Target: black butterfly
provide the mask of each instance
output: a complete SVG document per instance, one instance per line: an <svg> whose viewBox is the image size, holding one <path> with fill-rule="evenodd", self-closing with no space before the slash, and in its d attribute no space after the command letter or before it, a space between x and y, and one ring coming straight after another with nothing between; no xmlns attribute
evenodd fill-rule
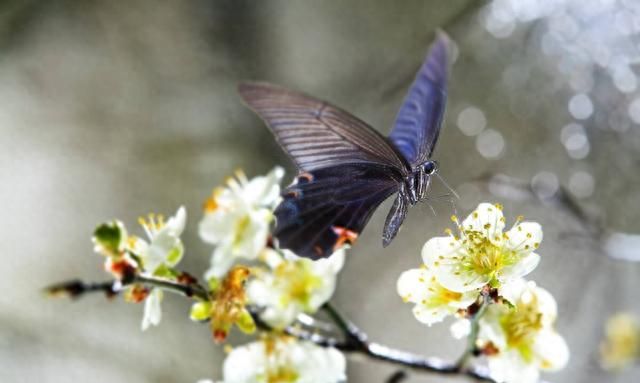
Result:
<svg viewBox="0 0 640 383"><path fill-rule="evenodd" d="M437 162L430 158L437 141L445 109L449 60L449 39L443 32L438 34L401 107L388 139L351 114L328 103L300 93L267 83L244 83L239 86L239 92L244 100L268 125L279 143L297 165L299 172L294 183L283 191L283 200L275 211L277 221L274 234L280 247L289 249L299 255L315 259L325 257L346 243L353 244L378 205L394 193L399 193L386 219L383 237L383 246L387 246L396 235L405 217L408 205L414 205L426 197L432 177L438 170Z"/></svg>

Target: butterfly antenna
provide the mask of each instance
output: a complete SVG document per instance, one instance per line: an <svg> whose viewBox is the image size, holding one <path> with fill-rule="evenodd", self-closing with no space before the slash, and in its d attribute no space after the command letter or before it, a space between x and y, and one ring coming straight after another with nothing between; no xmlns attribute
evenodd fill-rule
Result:
<svg viewBox="0 0 640 383"><path fill-rule="evenodd" d="M456 199L460 199L459 195L458 195L454 189L450 187L443 177L441 177L439 173L435 172L435 174L442 183L456 198Z"/></svg>

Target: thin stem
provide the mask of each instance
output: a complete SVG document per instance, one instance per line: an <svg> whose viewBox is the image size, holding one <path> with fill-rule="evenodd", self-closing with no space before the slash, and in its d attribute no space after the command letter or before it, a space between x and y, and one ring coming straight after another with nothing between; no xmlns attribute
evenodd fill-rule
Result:
<svg viewBox="0 0 640 383"><path fill-rule="evenodd" d="M429 358L388 347L368 340L366 334L346 318L335 308L328 303L322 307L331 320L344 336L343 340L321 335L316 328L308 330L293 326L285 329L285 333L296 338L312 342L320 347L333 347L344 352L363 355L371 359L381 361L417 371L428 372L444 375L464 375L478 381L493 382L486 370L479 367L472 367L462 366L437 358ZM154 277L136 275L126 282L114 281L95 283L85 283L79 280L75 280L54 285L45 290L52 295L65 295L77 298L87 293L98 292L105 292L109 297L118 294L124 287L137 283L158 288L176 293L189 298L205 300L209 299L207 291L197 283L186 284L165 279ZM259 329L266 331L274 331L269 325L261 321L259 315L260 311L254 308L250 308Z"/></svg>
<svg viewBox="0 0 640 383"><path fill-rule="evenodd" d="M322 308L341 331L345 339L344 342L338 342L333 346L345 352L362 354L370 358L406 367L418 371L426 371L446 375L465 375L479 381L494 382L486 370L476 367L468 367L465 365L456 364L437 358L428 358L418 355L395 349L373 342L368 341L366 334L352 323L343 317L338 310L329 303L326 303Z"/></svg>
<svg viewBox="0 0 640 383"><path fill-rule="evenodd" d="M161 278L136 275L133 280L133 283L139 283L150 286L159 288L179 294L183 295L190 298L196 298L200 300L208 300L209 298L207 291L200 285L196 283L188 284L184 284Z"/></svg>
<svg viewBox="0 0 640 383"><path fill-rule="evenodd" d="M53 296L64 295L74 298L78 298L86 293L103 292L108 296L114 296L121 292L123 288L137 283L158 288L192 298L203 300L208 300L208 293L200 284L185 284L161 278L139 275L135 275L127 281L108 281L96 283L87 283L80 280L73 280L60 283L49 286L45 290L48 294Z"/></svg>
<svg viewBox="0 0 640 383"><path fill-rule="evenodd" d="M464 352L456 364L458 369L463 369L475 355L477 350L477 342L480 326L479 321L486 311L491 301L488 292L483 291L481 295L481 302L477 312L474 313L470 319L469 318L471 327L469 335L467 339L467 346Z"/></svg>

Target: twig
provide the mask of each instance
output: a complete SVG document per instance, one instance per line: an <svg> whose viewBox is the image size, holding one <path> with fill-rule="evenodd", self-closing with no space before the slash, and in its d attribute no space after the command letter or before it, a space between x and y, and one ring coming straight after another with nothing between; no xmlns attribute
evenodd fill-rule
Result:
<svg viewBox="0 0 640 383"><path fill-rule="evenodd" d="M296 338L312 342L322 347L333 347L344 352L361 354L375 360L382 361L418 371L436 373L444 375L465 375L478 381L493 382L485 369L452 363L438 358L429 358L388 347L368 340L367 335L354 324L345 318L331 304L327 303L322 307L331 320L342 333L344 339L338 339L320 334L317 329L307 330L293 326L285 329L285 333ZM78 298L85 294L95 292L104 292L109 296L113 296L119 293L124 287L138 283L173 292L189 298L204 300L210 299L206 289L197 283L186 284L156 277L136 275L127 282L114 281L95 283L86 283L79 280L75 280L54 285L45 290L52 295L66 295L74 298ZM256 308L250 308L255 321L258 328L264 331L274 331L271 327L260 319L260 311Z"/></svg>
<svg viewBox="0 0 640 383"><path fill-rule="evenodd" d="M494 382L485 369L456 364L437 358L429 358L394 349L380 344L368 341L366 334L352 323L344 318L331 304L327 303L322 308L342 332L345 338L344 342L336 344L336 348L346 352L357 353L362 354L374 359L406 367L418 371L426 371L446 375L465 375L479 381L490 382Z"/></svg>
<svg viewBox="0 0 640 383"><path fill-rule="evenodd" d="M477 310L469 319L471 328L467 341L467 346L465 351L456 364L459 369L463 369L476 354L477 348L477 344L476 346L480 326L479 322L491 302L489 295L489 291L484 288L480 296L481 301Z"/></svg>

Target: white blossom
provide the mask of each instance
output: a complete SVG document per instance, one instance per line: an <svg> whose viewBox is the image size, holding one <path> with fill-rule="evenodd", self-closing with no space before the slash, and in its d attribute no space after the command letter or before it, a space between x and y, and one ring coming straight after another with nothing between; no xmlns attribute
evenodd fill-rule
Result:
<svg viewBox="0 0 640 383"><path fill-rule="evenodd" d="M542 230L539 224L532 222L520 222L521 217L508 232L504 233L505 219L502 213L502 206L482 202L461 224L455 216L451 217L458 227L458 235L448 229L448 236L431 238L424 246L422 252L423 261L433 273L440 284L451 291L460 292L474 291L488 284L499 289L503 286L531 272L539 264L540 256L533 251L538 248L542 238Z"/></svg>
<svg viewBox="0 0 640 383"><path fill-rule="evenodd" d="M128 249L142 260L144 271L151 274L156 273L161 266L172 267L179 263L184 254L184 247L180 237L184 229L186 222L186 211L184 207L180 207L174 216L165 223L163 216L159 215L150 214L148 219L140 218L139 221L145 231L150 242L135 236L128 236Z"/></svg>
<svg viewBox="0 0 640 383"><path fill-rule="evenodd" d="M269 227L273 219L273 210L279 201L280 189L280 182L284 174L284 170L277 166L269 174L248 180L243 172L236 172L236 178L230 178L227 182L227 187L217 187L205 205L205 214L199 225L199 233L202 240L216 246L211 259L211 266L206 273L205 278L221 278L226 273L237 258L255 259L265 246L269 235Z"/></svg>
<svg viewBox="0 0 640 383"><path fill-rule="evenodd" d="M129 236L127 241L129 250L142 261L143 273L165 277L171 277L171 270L182 258L184 254L184 247L180 238L186 223L186 211L184 207L180 207L174 216L170 217L166 223L161 215L150 214L148 219L140 218L140 223L143 227L150 242L135 236ZM147 330L151 325L158 326L162 316L161 305L163 294L159 288L153 288L145 299L142 326L142 330Z"/></svg>
<svg viewBox="0 0 640 383"><path fill-rule="evenodd" d="M340 249L327 258L315 261L297 256L288 250L281 250L282 255L271 249L265 249L261 256L262 260L269 265L270 270L256 270L255 277L248 285L247 294L250 301L254 304L263 308L261 319L273 327L278 328L283 328L294 322L300 313L312 314L331 298L335 289L337 275L342 268L344 261L345 253L344 249Z"/></svg>
<svg viewBox="0 0 640 383"><path fill-rule="evenodd" d="M308 342L286 337L268 337L268 338L236 348L226 357L223 368L224 383L268 383L272 382L285 383L334 383L346 381L346 360L342 353L333 348L324 348Z"/></svg>
<svg viewBox="0 0 640 383"><path fill-rule="evenodd" d="M518 284L522 287L513 307L501 304L491 304L479 321L478 345L487 357L490 373L497 382L530 383L538 382L539 377L539 371L555 371L561 369L567 364L569 357L569 351L566 343L553 327L557 314L557 305L552 295L547 291L537 286L532 282Z"/></svg>
<svg viewBox="0 0 640 383"><path fill-rule="evenodd" d="M466 308L474 302L478 296L478 291L456 292L449 290L440 284L433 273L425 267L418 269L412 269L404 272L397 281L397 291L404 301L414 303L413 313L417 320L429 326L435 323L442 321L446 316L455 314L458 310Z"/></svg>

